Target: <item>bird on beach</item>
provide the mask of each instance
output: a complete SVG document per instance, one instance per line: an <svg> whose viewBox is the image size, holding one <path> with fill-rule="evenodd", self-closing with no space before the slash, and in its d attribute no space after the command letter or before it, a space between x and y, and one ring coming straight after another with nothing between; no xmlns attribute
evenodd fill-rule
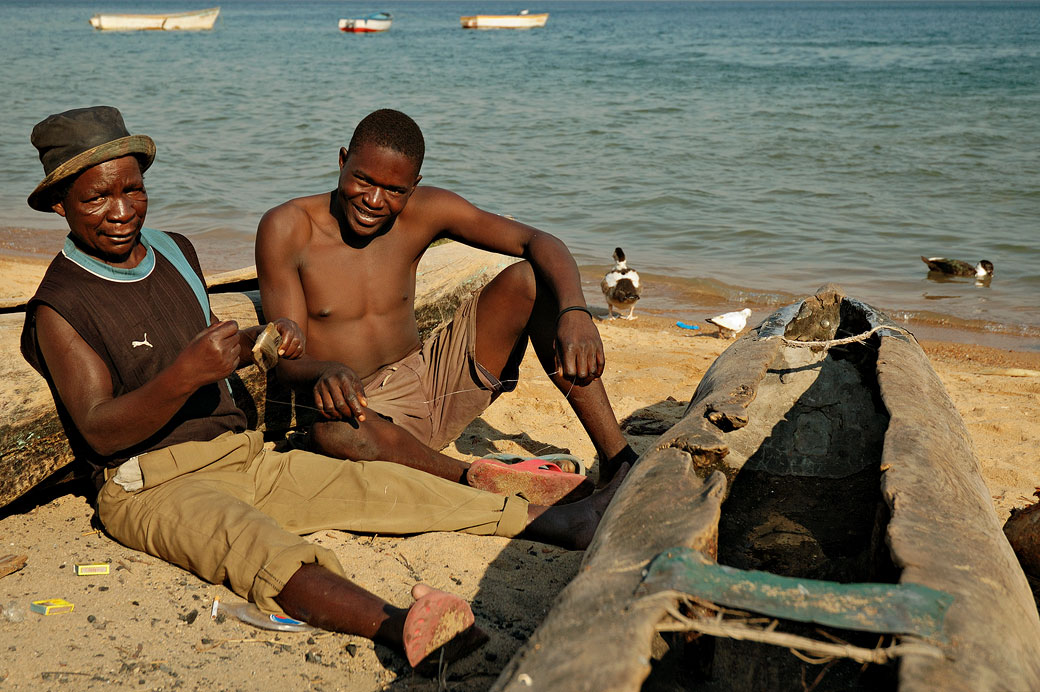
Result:
<svg viewBox="0 0 1040 692"><path fill-rule="evenodd" d="M746 308L739 311L730 312L708 318L705 321L717 327L718 329L717 337L732 338L746 326L747 320L751 313L750 309Z"/></svg>
<svg viewBox="0 0 1040 692"><path fill-rule="evenodd" d="M994 267L993 263L987 260L981 260L974 265L964 261L939 257L927 257L921 256L921 260L928 266L929 270L947 275L955 276L974 277L978 279L988 278L993 276Z"/></svg>
<svg viewBox="0 0 1040 692"><path fill-rule="evenodd" d="M608 306L608 314L610 319L614 319L614 309L618 308L618 317L629 320L636 319L633 314L635 303L640 299L640 281L638 273L627 266L625 255L621 247L616 247L613 253L615 264L613 268L605 274L600 285ZM621 316L621 310L626 307L630 309L627 316Z"/></svg>

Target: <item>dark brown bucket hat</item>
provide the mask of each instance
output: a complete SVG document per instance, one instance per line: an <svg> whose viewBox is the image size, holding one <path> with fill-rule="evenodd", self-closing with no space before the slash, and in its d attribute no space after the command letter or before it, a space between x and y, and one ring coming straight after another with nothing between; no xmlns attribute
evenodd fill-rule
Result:
<svg viewBox="0 0 1040 692"><path fill-rule="evenodd" d="M155 154L155 142L146 135L130 135L118 109L110 106L96 106L71 110L49 116L34 127L30 140L38 150L44 169L45 177L28 197L28 205L37 211L50 212L53 202L48 193L56 184L93 166L129 155L136 155L140 161L142 173L152 164Z"/></svg>

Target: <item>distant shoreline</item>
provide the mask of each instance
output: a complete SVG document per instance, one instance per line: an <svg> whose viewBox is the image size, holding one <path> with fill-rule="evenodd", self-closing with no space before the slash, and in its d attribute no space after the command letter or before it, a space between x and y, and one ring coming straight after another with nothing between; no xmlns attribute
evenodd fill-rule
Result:
<svg viewBox="0 0 1040 692"><path fill-rule="evenodd" d="M0 226L0 268L6 278L0 297L30 296L50 261L61 249L66 234L65 230ZM648 286L636 311L667 319L700 322L710 315L734 308L733 304L720 295L696 290L679 277L660 277L655 281L643 281ZM934 319L916 318L906 323L919 339L984 347L1040 355L1040 335L991 330L970 324L951 325L940 315ZM213 273L242 268L253 264L252 246L230 247L225 242L209 240L204 236L193 238L204 271ZM598 284L603 268L584 264L581 269L586 300L592 308L605 308ZM784 304L758 302L745 299L741 304L753 308L752 322L757 321ZM17 271L17 265L22 265L26 271ZM791 296L791 302L798 300L799 296ZM884 310L889 306L875 306Z"/></svg>

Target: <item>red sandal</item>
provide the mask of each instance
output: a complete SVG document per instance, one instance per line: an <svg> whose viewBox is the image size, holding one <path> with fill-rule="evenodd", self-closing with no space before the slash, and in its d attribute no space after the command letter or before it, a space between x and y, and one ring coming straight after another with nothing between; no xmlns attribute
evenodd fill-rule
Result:
<svg viewBox="0 0 1040 692"><path fill-rule="evenodd" d="M594 486L592 480L582 475L563 472L557 464L541 459L530 459L516 463L509 464L493 459L480 459L472 463L466 475L466 482L472 487L503 495L520 495L533 504L545 506L576 501L593 494Z"/></svg>

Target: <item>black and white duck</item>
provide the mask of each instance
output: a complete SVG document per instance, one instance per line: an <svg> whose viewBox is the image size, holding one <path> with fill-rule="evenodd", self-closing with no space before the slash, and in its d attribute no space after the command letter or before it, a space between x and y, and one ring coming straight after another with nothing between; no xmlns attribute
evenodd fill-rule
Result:
<svg viewBox="0 0 1040 692"><path fill-rule="evenodd" d="M974 277L978 279L993 277L994 265L988 260L980 260L975 266L966 261L937 257L927 257L921 256L921 260L928 266L929 270L952 276Z"/></svg>
<svg viewBox="0 0 1040 692"><path fill-rule="evenodd" d="M625 255L621 247L616 247L612 256L615 261L614 267L604 275L600 285L608 306L608 314L610 319L614 319L614 308L618 309L618 316L624 319L636 319L633 315L635 303L639 300L641 291L639 275L636 271L627 266ZM627 316L620 315L624 308L630 309Z"/></svg>

